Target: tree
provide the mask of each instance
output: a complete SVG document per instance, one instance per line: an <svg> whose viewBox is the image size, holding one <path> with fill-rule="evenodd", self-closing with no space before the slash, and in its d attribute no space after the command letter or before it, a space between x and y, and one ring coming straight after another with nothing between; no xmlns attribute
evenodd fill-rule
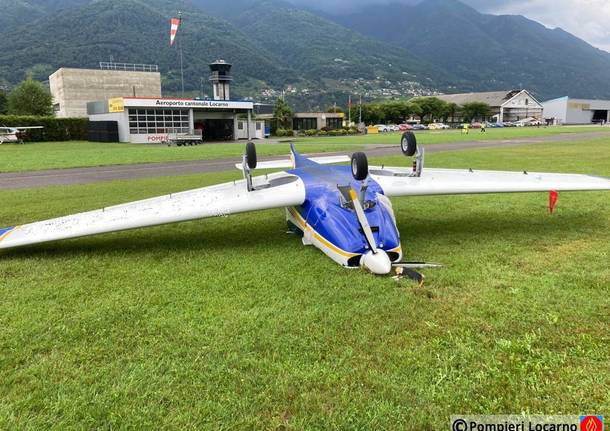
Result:
<svg viewBox="0 0 610 431"><path fill-rule="evenodd" d="M491 109L489 105L483 102L470 102L462 105L462 112L464 119L468 122L479 119L484 120L489 116Z"/></svg>
<svg viewBox="0 0 610 431"><path fill-rule="evenodd" d="M452 103L446 103L446 105L442 116L443 120L443 122L447 123L450 117L452 124L455 120L455 116L459 109L458 105L456 103L450 102Z"/></svg>
<svg viewBox="0 0 610 431"><path fill-rule="evenodd" d="M275 104L273 112L274 117L276 120L279 128L285 129L292 130L293 126L292 123L293 111L289 106L282 98L278 98Z"/></svg>
<svg viewBox="0 0 610 431"><path fill-rule="evenodd" d="M428 116L431 122L436 118L441 118L443 114L446 109L447 103L435 97L420 97L412 100L415 103L422 109L418 115L423 123Z"/></svg>
<svg viewBox="0 0 610 431"><path fill-rule="evenodd" d="M9 114L16 115L49 116L53 114L52 96L40 82L35 81L30 77L18 85L8 96L8 110Z"/></svg>
<svg viewBox="0 0 610 431"><path fill-rule="evenodd" d="M2 115L7 114L8 110L8 99L4 91L0 89L0 115Z"/></svg>
<svg viewBox="0 0 610 431"><path fill-rule="evenodd" d="M381 111L385 122L396 123L400 123L405 120L406 114L406 106L405 102L397 101L390 101L381 105Z"/></svg>
<svg viewBox="0 0 610 431"><path fill-rule="evenodd" d="M410 101L405 104L405 118L407 118L413 116L420 116L422 111L422 109L419 105L419 104L413 101Z"/></svg>

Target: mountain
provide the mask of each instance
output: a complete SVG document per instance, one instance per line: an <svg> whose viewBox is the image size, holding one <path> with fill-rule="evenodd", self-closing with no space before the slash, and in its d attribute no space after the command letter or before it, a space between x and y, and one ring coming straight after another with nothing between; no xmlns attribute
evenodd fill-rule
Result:
<svg viewBox="0 0 610 431"><path fill-rule="evenodd" d="M209 94L208 62L221 58L234 63L235 96L250 96L260 100L273 100L285 90L290 101L305 109L322 109L335 102L344 104L348 94L358 90L373 97L431 93L439 83L451 81L451 77L398 48L388 50L384 44L345 28L333 22L280 1L242 1L242 13L228 21L221 16L211 17L204 6L194 2L150 0L70 0L70 8L52 8L27 2L39 16L11 31L3 32L0 41L0 75L13 85L29 73L43 80L58 67L97 67L100 61L107 61L112 57L115 61L159 64L163 77L164 92L177 94L179 87L178 49L168 47L169 17L182 9L184 19L179 36L184 52L186 90L192 95L199 94L201 87Z"/></svg>
<svg viewBox="0 0 610 431"><path fill-rule="evenodd" d="M596 48L560 29L549 29L538 23L521 16L483 14L457 0L426 0L414 5L394 4L370 6L349 14L323 15L335 22L387 43L404 47L416 57L443 69L449 70L458 78L459 87L475 91L520 88L529 88L541 99L563 96L610 98L610 54Z"/></svg>
<svg viewBox="0 0 610 431"><path fill-rule="evenodd" d="M457 0L414 0L408 4L378 4L347 13L333 15L299 7L281 0L0 0L0 86L13 86L29 74L43 81L60 66L97 68L100 61L159 64L162 75L163 92L169 95L178 95L180 90L179 56L177 47L169 48L169 18L181 10L184 19L178 38L184 52L185 86L188 95L209 94L208 63L221 58L233 63L234 84L232 94L237 97L251 97L259 101L271 101L283 93L296 109L325 109L334 103L345 105L348 95L363 95L365 100L449 92L528 88L541 99L563 96L610 98L610 55L559 29L552 30L521 16L497 16L480 13Z"/></svg>
<svg viewBox="0 0 610 431"><path fill-rule="evenodd" d="M420 59L398 46L392 46L362 35L312 13L295 7L288 2L277 0L236 0L238 4L213 0L190 0L205 11L226 19L249 36L250 40L259 47L270 50L289 67L302 73L310 80L315 82L317 88L327 88L354 94L364 94L370 97L399 96L428 93L431 89L445 88L456 79L442 70Z"/></svg>
<svg viewBox="0 0 610 431"><path fill-rule="evenodd" d="M164 88L170 92L179 90L179 65L177 48L169 48L169 18L175 9L168 7L167 2L131 0L98 0L82 6L44 16L25 25L15 32L6 32L0 40L0 51L3 55L0 61L0 76L7 76L12 84L22 79L26 73L33 72L36 78L45 80L49 73L60 67L86 67L97 68L100 61L107 61L112 57L119 62L159 64L162 72ZM181 29L180 39L184 50L185 81L189 90L198 92L203 78L208 93L207 76L209 72L208 63L216 59L224 58L238 63L235 72L236 81L240 83L240 88L248 90L250 86L267 86L280 87L286 83L282 80L293 73L282 67L270 53L251 44L246 36L227 22L208 16L197 10L188 10L184 4L176 3L188 16Z"/></svg>
<svg viewBox="0 0 610 431"><path fill-rule="evenodd" d="M31 22L45 15L74 7L78 7L88 3L92 0L0 0L0 27L3 31L10 30Z"/></svg>

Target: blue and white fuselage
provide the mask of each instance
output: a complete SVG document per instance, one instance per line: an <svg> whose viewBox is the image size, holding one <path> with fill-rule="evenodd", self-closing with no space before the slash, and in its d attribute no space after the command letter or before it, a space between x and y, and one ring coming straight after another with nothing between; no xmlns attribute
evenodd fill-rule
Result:
<svg viewBox="0 0 610 431"><path fill-rule="evenodd" d="M295 168L287 172L299 177L305 185L305 200L301 206L287 208L287 220L303 233L303 244L311 244L317 247L339 264L349 267L365 266L378 273L363 261L363 256L370 255L372 251L355 210L347 204L340 187L349 187L359 196L364 208L364 213L373 236L379 257L387 261L382 267L381 272L389 272L391 262L401 261L402 253L399 234L390 200L385 196L379 184L369 178L366 183L354 180L350 166L321 165L293 151L292 157ZM365 192L361 194L364 186Z"/></svg>

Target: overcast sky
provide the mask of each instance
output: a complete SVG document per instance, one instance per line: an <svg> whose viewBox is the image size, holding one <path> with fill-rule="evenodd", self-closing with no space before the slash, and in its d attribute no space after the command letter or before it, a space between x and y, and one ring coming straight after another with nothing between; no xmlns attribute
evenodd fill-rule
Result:
<svg viewBox="0 0 610 431"><path fill-rule="evenodd" d="M551 28L560 27L597 47L610 52L610 0L461 0L464 2L485 13L500 14L520 14L537 21ZM347 8L365 4L378 3L390 3L392 0L291 0L296 3L304 4L310 7L331 8L335 10L339 8ZM393 0L395 2L414 3L422 0Z"/></svg>

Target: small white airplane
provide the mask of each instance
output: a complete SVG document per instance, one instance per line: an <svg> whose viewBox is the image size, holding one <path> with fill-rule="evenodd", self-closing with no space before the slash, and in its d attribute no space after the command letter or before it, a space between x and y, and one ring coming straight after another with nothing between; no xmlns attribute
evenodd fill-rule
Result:
<svg viewBox="0 0 610 431"><path fill-rule="evenodd" d="M290 159L257 163L254 143L248 143L241 164L236 165L243 173L245 179L63 217L0 230L0 249L4 249L64 239L204 218L275 208L285 208L287 222L291 230L302 235L302 244L315 246L340 265L351 268L362 267L377 275L405 271L409 277L422 281L421 275L414 270L436 265L418 262L402 262L403 252L390 197L487 193L610 190L610 179L586 175L526 172L481 171L468 169L424 169L424 149L417 145L413 132L405 132L401 140L401 150L408 158L415 157L410 167L369 167L366 155L361 151L349 156L307 158L301 155L292 146ZM289 168L285 171L252 178L251 171L256 168L265 169ZM350 161L349 165L326 165Z"/></svg>
<svg viewBox="0 0 610 431"><path fill-rule="evenodd" d="M35 129L43 129L43 126L35 126L13 127L6 127L2 126L0 129L0 145L6 143L23 143L23 139L25 134L28 130Z"/></svg>

